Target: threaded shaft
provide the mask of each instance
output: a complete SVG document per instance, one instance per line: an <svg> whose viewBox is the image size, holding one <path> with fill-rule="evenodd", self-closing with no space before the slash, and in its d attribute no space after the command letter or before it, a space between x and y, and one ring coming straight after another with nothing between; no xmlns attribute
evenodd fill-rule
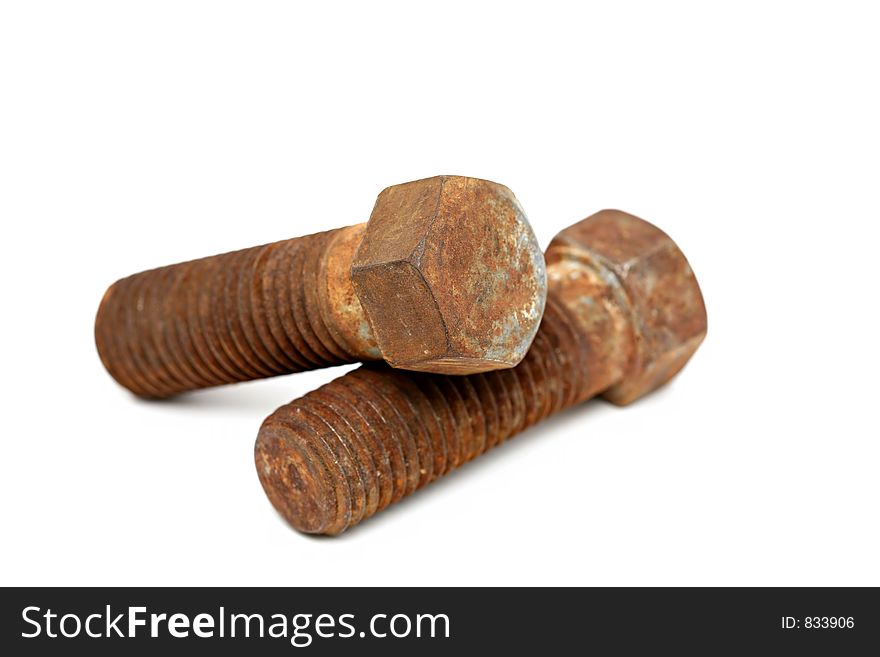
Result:
<svg viewBox="0 0 880 657"><path fill-rule="evenodd" d="M139 396L164 397L189 390L352 362L356 358L338 343L322 317L317 297L320 262L337 230L334 230L155 269L121 279L107 290L97 314L95 330L97 349L107 370L122 385Z"/></svg>
<svg viewBox="0 0 880 657"><path fill-rule="evenodd" d="M559 410L582 401L594 393L589 384L590 344L568 309L550 295L541 327L526 358L515 368L467 376L447 376L406 372L375 364L366 365L280 408L264 422L257 440L255 455L259 477L272 503L300 532L337 534Z"/></svg>

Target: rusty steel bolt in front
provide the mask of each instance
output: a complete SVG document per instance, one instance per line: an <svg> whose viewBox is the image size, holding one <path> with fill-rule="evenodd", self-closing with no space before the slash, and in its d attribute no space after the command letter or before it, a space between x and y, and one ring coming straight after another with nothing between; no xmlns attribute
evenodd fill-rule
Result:
<svg viewBox="0 0 880 657"><path fill-rule="evenodd" d="M107 289L97 314L95 329L96 345L104 366L119 383L138 395L157 398L195 389L364 360L385 359L391 366L422 371L465 374L515 366L524 357L541 321L546 295L546 275L541 251L519 203L509 189L493 182L467 177L441 176L389 187L380 194L367 223L155 269L124 278Z"/></svg>
<svg viewBox="0 0 880 657"><path fill-rule="evenodd" d="M702 294L685 256L665 233L643 220L619 211L602 211L559 233L546 251L549 291L544 319L526 358L516 368L458 377L407 372L367 364L278 409L262 425L255 446L255 463L260 480L273 506L298 530L310 533L337 534L559 410L599 395L616 404L627 404L664 384L684 366L705 337L707 324Z"/></svg>

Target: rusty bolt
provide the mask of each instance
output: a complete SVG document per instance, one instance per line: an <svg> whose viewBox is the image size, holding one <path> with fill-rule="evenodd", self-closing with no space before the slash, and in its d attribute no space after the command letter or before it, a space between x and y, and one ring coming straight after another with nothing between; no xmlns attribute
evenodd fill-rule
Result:
<svg viewBox="0 0 880 657"><path fill-rule="evenodd" d="M544 319L528 355L516 368L458 377L396 371L377 365L366 365L278 409L264 421L256 441L255 458L259 478L272 504L298 530L310 533L337 534L555 412L599 395L616 404L627 404L663 385L685 365L705 336L707 323L701 291L684 255L667 235L647 222L625 213L607 210L594 215L561 232L546 251L549 291Z"/></svg>
<svg viewBox="0 0 880 657"><path fill-rule="evenodd" d="M546 293L546 277L542 255L521 206L508 188L492 182L467 177L441 176L389 187L380 193L367 223L142 272L116 282L105 293L95 321L96 346L106 368L117 381L137 395L161 398L194 389L363 360L385 359L391 366L428 372L473 373L514 366L524 357L541 321Z"/></svg>

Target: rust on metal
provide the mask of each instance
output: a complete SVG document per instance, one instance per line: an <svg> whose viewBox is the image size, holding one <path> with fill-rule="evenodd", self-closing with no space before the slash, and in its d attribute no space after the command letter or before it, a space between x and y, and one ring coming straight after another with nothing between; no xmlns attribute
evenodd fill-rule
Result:
<svg viewBox="0 0 880 657"><path fill-rule="evenodd" d="M568 306L577 311L579 320L596 342L601 331L595 329L596 322L608 321L615 325L617 340L593 345L596 352L614 350L614 357L603 353L607 362L619 362L622 369L611 373L615 376L616 385L601 388L603 397L616 404L625 405L664 384L685 365L705 337L707 321L702 294L687 260L677 246L663 231L644 221L621 211L606 210L561 232L552 242L547 252L548 268L553 269L553 289L567 299ZM593 291L602 286L607 292L601 299L605 312L597 313L593 304L583 292L584 283ZM573 286L570 281L580 275L586 279Z"/></svg>
<svg viewBox="0 0 880 657"><path fill-rule="evenodd" d="M526 357L516 367L463 377L394 370L379 364L368 364L278 409L262 425L255 445L255 462L260 481L273 506L298 530L310 533L337 534L559 410L599 394L615 404L627 404L659 387L681 369L705 337L707 324L702 295L685 256L665 233L643 220L619 211L603 211L572 226L555 237L546 253L549 292L543 321Z"/></svg>
<svg viewBox="0 0 880 657"><path fill-rule="evenodd" d="M449 373L478 372L510 367L522 360L536 332L544 308L546 278L543 259L521 206L508 188L488 181L461 177L441 177L387 188L380 194L352 266L352 280L376 334L380 349L389 365L415 370Z"/></svg>
<svg viewBox="0 0 880 657"><path fill-rule="evenodd" d="M137 395L160 398L195 389L362 360L385 359L394 366L436 372L474 373L515 365L524 356L540 322L546 293L546 277L539 247L518 202L507 187L472 178L441 176L390 187L382 192L367 223L151 270L122 279L107 290L98 310L95 327L96 346L104 366L117 381Z"/></svg>

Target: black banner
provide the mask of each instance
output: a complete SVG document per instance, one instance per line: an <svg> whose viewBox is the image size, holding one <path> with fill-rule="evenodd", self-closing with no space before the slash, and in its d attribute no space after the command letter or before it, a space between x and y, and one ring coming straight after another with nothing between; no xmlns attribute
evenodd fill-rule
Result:
<svg viewBox="0 0 880 657"><path fill-rule="evenodd" d="M193 589L136 588L3 589L2 591L2 645L5 654L57 654L78 648L95 655L117 655L141 647L168 655L204 650L274 654L337 654L362 650L381 650L383 654L445 654L464 648L548 654L596 649L628 652L652 647L676 653L715 654L719 649L782 654L863 654L880 646L880 603L876 589L708 589L516 589L220 588Z"/></svg>

